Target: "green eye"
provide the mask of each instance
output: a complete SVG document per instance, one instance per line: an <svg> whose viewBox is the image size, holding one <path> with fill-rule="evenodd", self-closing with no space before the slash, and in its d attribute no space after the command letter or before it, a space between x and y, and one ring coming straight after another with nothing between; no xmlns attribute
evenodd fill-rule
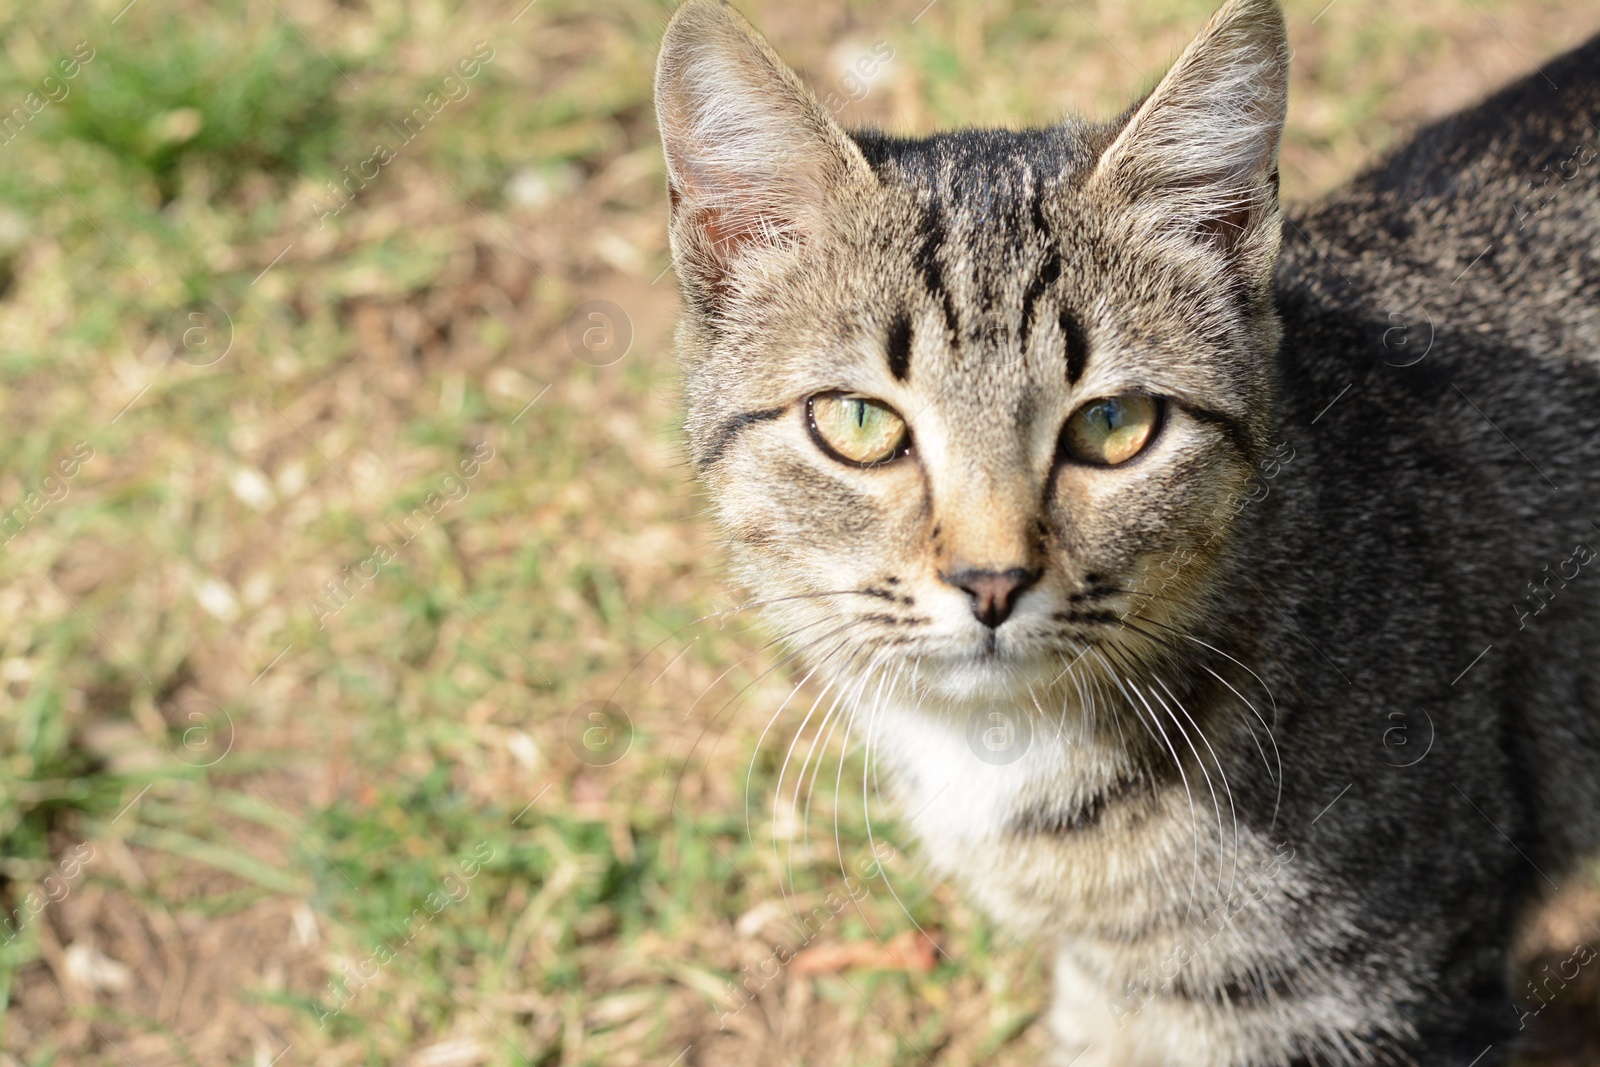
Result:
<svg viewBox="0 0 1600 1067"><path fill-rule="evenodd" d="M808 419L812 435L825 452L842 461L863 466L885 463L905 453L909 443L909 431L904 419L891 408L877 400L853 394L829 393L812 397L808 402Z"/></svg>
<svg viewBox="0 0 1600 1067"><path fill-rule="evenodd" d="M1069 417L1063 433L1063 443L1069 455L1080 462L1101 466L1116 466L1131 459L1142 451L1153 437L1160 419L1161 407L1158 400L1140 393L1094 400L1082 406Z"/></svg>

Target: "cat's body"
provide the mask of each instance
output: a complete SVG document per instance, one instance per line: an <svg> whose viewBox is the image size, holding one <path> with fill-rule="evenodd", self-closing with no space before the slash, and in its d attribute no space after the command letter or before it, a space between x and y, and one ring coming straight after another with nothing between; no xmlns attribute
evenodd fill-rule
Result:
<svg viewBox="0 0 1600 1067"><path fill-rule="evenodd" d="M915 708L886 712L875 750L898 766L930 858L1006 922L1061 935L1056 1023L1066 1063L1143 1064L1279 1063L1309 1046L1347 1044L1349 1061L1406 1059L1380 1032L1416 1033L1403 1047L1422 1063L1466 1063L1519 1027L1513 991L1528 1011L1541 1001L1503 986L1504 948L1516 906L1569 873L1563 863L1600 845L1600 586L1577 544L1599 545L1600 405L1600 183L1556 185L1547 210L1529 218L1530 177L1600 152L1586 116L1600 114L1600 41L1547 69L1568 91L1552 94L1539 74L1473 112L1426 130L1412 147L1326 204L1291 219L1279 263L1280 379L1270 439L1286 445L1245 500L1236 545L1245 568L1211 619L1186 632L1241 661L1207 660L1270 720L1278 745L1260 758L1261 728L1207 734L1230 778L1233 811L1206 748L1229 841L1235 810L1248 845L1216 887L1217 822L1209 791L1197 778L1202 874L1191 900L1190 816L1183 781L1167 778L1162 818L1133 803L1062 833L1094 773L1040 735L1017 763L976 767L960 726L935 735ZM1168 570L1145 584L1159 596Z"/></svg>
<svg viewBox="0 0 1600 1067"><path fill-rule="evenodd" d="M1518 1027L1504 956L1518 914L1600 839L1600 557L1600 344L1600 72L1598 40L1418 141L1326 203L1281 225L1274 190L1284 55L1281 20L1270 3L1228 5L1149 99L1119 122L1016 133L978 130L917 141L840 133L743 23L710 3L687 6L669 34L658 91L674 201L674 244L689 309L683 329L691 453L713 489L739 565L782 626L826 674L891 775L927 857L1014 931L1056 942L1059 1062L1095 1067L1502 1062ZM1159 396L1163 411L1131 460L1101 465L1065 448L1064 428L1098 397ZM831 391L876 398L906 428L901 452L845 463L812 405Z"/></svg>

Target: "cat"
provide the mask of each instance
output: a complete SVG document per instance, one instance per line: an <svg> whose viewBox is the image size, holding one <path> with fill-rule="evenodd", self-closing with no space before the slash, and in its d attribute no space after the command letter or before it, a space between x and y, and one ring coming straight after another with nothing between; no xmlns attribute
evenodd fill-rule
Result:
<svg viewBox="0 0 1600 1067"><path fill-rule="evenodd" d="M1115 121L904 136L843 130L749 24L724 3L689 0L672 17L660 52L655 98L668 176L670 235L684 306L679 328L687 454L709 490L737 572L788 642L850 705L932 868L956 881L1003 926L1054 951L1056 1062L1088 1067L1503 1063L1554 987L1511 989L1506 957L1520 917L1600 844L1600 311L1600 38L1468 111L1442 121L1322 202L1284 215L1277 190L1289 57L1284 19L1274 0L1228 0L1147 95Z"/></svg>

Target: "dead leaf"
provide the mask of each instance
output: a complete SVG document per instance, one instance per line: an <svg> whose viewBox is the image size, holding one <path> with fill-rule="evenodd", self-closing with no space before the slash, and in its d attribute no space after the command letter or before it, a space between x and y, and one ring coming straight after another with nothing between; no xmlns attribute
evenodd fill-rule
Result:
<svg viewBox="0 0 1600 1067"><path fill-rule="evenodd" d="M883 944L877 941L837 942L814 945L797 954L791 965L796 974L836 973L854 969L888 970L912 973L927 973L937 965L937 946L928 936L916 931L904 931Z"/></svg>

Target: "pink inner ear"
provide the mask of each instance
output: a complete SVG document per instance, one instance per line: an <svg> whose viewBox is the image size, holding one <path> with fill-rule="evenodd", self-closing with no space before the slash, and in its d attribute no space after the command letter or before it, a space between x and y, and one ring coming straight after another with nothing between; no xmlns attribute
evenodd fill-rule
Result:
<svg viewBox="0 0 1600 1067"><path fill-rule="evenodd" d="M692 221L702 234L709 254L724 265L731 264L747 246L755 242L758 230L746 219L742 220L735 217L733 212L709 207L700 209L695 214Z"/></svg>
<svg viewBox="0 0 1600 1067"><path fill-rule="evenodd" d="M708 167L703 164L685 170L692 176L686 186L669 185L669 198L674 214L680 214L693 244L692 256L702 283L712 288L718 297L727 296L732 288L733 264L750 249L776 247L800 236L794 204L785 205L779 195L783 181L775 174L769 178L735 171L725 166Z"/></svg>
<svg viewBox="0 0 1600 1067"><path fill-rule="evenodd" d="M687 263L712 298L719 302L728 297L732 289L732 264L746 246L754 242L758 231L747 223L741 226L731 210L696 204L674 185L669 188L669 197L674 214L682 213L683 223L691 236L692 248L688 250Z"/></svg>
<svg viewBox="0 0 1600 1067"><path fill-rule="evenodd" d="M1213 243L1226 252L1232 252L1239 239L1243 235L1251 217L1251 208L1241 207L1235 210L1201 220L1196 229L1198 235L1203 239Z"/></svg>

